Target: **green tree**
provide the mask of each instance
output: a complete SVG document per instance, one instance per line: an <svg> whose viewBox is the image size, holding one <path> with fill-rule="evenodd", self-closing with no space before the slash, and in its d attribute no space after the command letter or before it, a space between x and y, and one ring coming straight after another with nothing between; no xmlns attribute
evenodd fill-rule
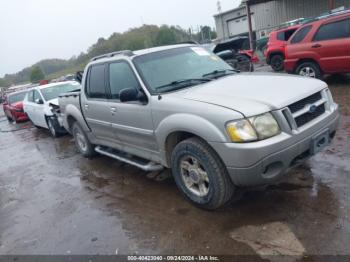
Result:
<svg viewBox="0 0 350 262"><path fill-rule="evenodd" d="M7 81L2 78L0 78L0 87L8 87L8 85L9 85Z"/></svg>
<svg viewBox="0 0 350 262"><path fill-rule="evenodd" d="M156 38L157 45L164 45L175 44L176 42L176 36L173 30L172 30L167 26L162 26L160 29Z"/></svg>
<svg viewBox="0 0 350 262"><path fill-rule="evenodd" d="M34 83L44 79L45 77L44 73L42 71L39 66L37 66L33 68L31 72L30 79L32 83Z"/></svg>

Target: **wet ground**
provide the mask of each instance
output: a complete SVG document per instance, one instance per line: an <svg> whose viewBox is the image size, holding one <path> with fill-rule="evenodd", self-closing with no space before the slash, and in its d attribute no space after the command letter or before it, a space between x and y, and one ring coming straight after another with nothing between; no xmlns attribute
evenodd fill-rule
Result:
<svg viewBox="0 0 350 262"><path fill-rule="evenodd" d="M280 184L263 189L249 190L239 203L218 211L208 212L196 208L182 198L173 181L160 176L153 177L135 168L106 157L100 156L93 159L86 159L76 152L72 139L69 135L56 139L51 138L46 130L37 129L26 123L18 125L10 124L0 116L0 222L0 254L212 254L257 254L261 256L275 254L303 255L350 254L350 85L350 78L337 76L327 79L335 99L341 106L341 124L333 144L325 151L290 173L287 179Z"/></svg>

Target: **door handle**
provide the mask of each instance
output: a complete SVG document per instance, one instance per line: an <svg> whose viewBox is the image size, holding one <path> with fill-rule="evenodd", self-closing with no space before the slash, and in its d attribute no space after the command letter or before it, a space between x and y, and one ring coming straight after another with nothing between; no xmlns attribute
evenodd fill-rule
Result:
<svg viewBox="0 0 350 262"><path fill-rule="evenodd" d="M84 107L87 111L89 109L89 105L87 104L85 104Z"/></svg>
<svg viewBox="0 0 350 262"><path fill-rule="evenodd" d="M311 46L313 47L311 48L319 48L323 46L320 44L315 44Z"/></svg>
<svg viewBox="0 0 350 262"><path fill-rule="evenodd" d="M117 108L113 107L110 108L111 113L116 113L117 112Z"/></svg>

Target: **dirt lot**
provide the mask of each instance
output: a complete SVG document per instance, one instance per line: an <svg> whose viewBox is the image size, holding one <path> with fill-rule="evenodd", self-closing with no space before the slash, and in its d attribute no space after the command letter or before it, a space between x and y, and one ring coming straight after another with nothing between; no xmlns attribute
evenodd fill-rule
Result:
<svg viewBox="0 0 350 262"><path fill-rule="evenodd" d="M0 254L208 254L257 254L261 256L275 254L297 255L350 254L350 105L350 78L336 76L327 79L335 99L341 106L341 124L333 144L324 152L311 159L301 167L289 173L288 178L278 185L248 191L240 202L220 211L208 212L196 208L182 198L173 181L159 176L151 178L145 173L133 167L102 156L89 160L76 153L72 139L69 135L56 139L51 138L47 131L36 129L27 123L19 125L8 124L4 117L0 118L0 218Z"/></svg>

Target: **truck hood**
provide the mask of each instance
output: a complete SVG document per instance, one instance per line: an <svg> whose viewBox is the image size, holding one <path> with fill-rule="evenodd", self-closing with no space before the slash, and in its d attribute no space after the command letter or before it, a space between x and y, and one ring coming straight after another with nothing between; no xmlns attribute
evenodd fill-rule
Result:
<svg viewBox="0 0 350 262"><path fill-rule="evenodd" d="M182 92L183 98L190 100L213 104L237 111L248 117L283 108L289 105L315 93L327 87L327 84L319 80L283 74L276 74L243 73L225 77L220 79L187 89Z"/></svg>

